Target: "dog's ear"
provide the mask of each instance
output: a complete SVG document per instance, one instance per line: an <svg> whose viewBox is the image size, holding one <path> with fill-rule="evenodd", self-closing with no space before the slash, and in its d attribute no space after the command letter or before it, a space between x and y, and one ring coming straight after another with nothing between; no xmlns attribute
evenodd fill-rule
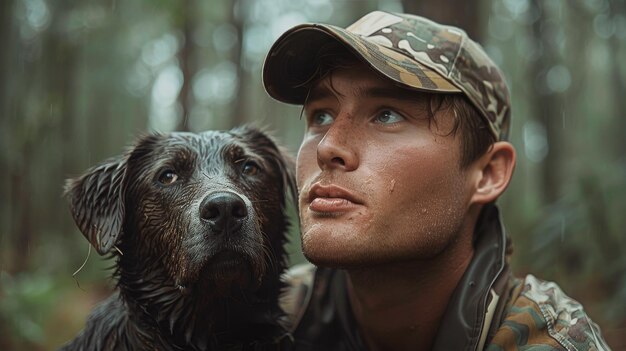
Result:
<svg viewBox="0 0 626 351"><path fill-rule="evenodd" d="M255 146L262 149L263 153L269 155L278 171L282 175L284 193L289 192L294 206L298 207L298 197L296 180L295 175L295 160L284 147L278 145L274 138L262 130L253 126L245 125L244 126L235 128L231 132L253 142Z"/></svg>
<svg viewBox="0 0 626 351"><path fill-rule="evenodd" d="M283 177L283 187L285 191L289 191L293 205L297 208L299 202L298 199L297 185L296 181L295 172L296 165L295 160L289 153L286 149L282 147L278 147L278 159L279 159L277 163Z"/></svg>
<svg viewBox="0 0 626 351"><path fill-rule="evenodd" d="M126 162L125 157L121 156L107 161L90 169L80 177L66 181L64 196L69 200L71 213L78 227L83 234L101 255L109 252L116 242L121 232L124 219L124 200L123 187L126 170Z"/></svg>

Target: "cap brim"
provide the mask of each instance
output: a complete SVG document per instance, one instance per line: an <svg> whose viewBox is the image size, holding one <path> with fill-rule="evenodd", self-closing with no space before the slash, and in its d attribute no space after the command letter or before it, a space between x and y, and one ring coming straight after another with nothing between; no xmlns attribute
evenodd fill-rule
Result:
<svg viewBox="0 0 626 351"><path fill-rule="evenodd" d="M336 26L319 24L304 24L293 28L282 35L274 44L267 55L263 69L263 82L266 90L270 96L282 102L294 104L304 104L309 88L308 83L315 74L319 64L318 51L326 43L333 41L341 43L357 57L388 78L405 87L428 92L455 93L463 92L434 70L418 62L412 57L365 39Z"/></svg>

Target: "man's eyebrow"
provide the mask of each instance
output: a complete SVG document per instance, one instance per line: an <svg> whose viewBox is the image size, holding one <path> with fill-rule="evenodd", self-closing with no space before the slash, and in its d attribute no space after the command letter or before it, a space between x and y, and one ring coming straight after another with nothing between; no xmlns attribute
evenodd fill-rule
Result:
<svg viewBox="0 0 626 351"><path fill-rule="evenodd" d="M324 87L318 87L310 90L307 96L305 101L305 105L308 104L321 100L334 97L335 95L328 88Z"/></svg>

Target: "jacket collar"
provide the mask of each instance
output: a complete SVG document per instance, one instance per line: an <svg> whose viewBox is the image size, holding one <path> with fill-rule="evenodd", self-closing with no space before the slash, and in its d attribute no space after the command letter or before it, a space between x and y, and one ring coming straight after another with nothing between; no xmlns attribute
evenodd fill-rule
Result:
<svg viewBox="0 0 626 351"><path fill-rule="evenodd" d="M495 204L489 204L483 210L476 226L474 249L474 255L465 273L454 291L443 318L432 349L436 351L451 350L475 350L482 349L490 332L495 310L501 311L506 300L506 286L510 276L506 257L508 242L500 217L499 211Z"/></svg>

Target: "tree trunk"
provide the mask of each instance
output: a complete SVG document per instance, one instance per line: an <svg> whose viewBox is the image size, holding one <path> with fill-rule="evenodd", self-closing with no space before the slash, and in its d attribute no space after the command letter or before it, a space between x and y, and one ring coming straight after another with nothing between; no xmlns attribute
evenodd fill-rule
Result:
<svg viewBox="0 0 626 351"><path fill-rule="evenodd" d="M616 33L611 36L609 44L611 52L611 84L613 85L611 89L613 97L614 107L614 119L612 122L616 124L613 130L614 150L616 159L622 158L626 156L626 124L626 100L623 95L626 91L626 74L624 74L624 62L619 59L622 57L620 50L624 43L619 39ZM626 4L622 1L611 1L612 14L626 14Z"/></svg>
<svg viewBox="0 0 626 351"><path fill-rule="evenodd" d="M13 30L14 26L12 18L13 10L13 0L0 1L0 47L5 48L0 53L0 139L0 147L4 150L8 150L8 134L10 130L8 101L9 103L8 95L12 71L8 69L12 63L12 58L15 54L13 39ZM10 155L6 152L0 152L0 168L10 171L8 181L0 183L0 204L2 204L3 210L0 214L0 256L8 253L7 247L10 246L10 238L8 234L10 233L11 215L14 210L10 205L9 199L12 199L12 184L13 174L10 164ZM5 263L1 259L0 264ZM0 347L4 344L0 341Z"/></svg>
<svg viewBox="0 0 626 351"><path fill-rule="evenodd" d="M0 1L0 45L3 49L0 55L0 113L6 113L5 106L7 87L7 82L9 67L9 56L14 54L14 51L7 49L12 47L12 41L13 37L12 32L13 20L12 22L13 6L13 0L6 0L4 1Z"/></svg>
<svg viewBox="0 0 626 351"><path fill-rule="evenodd" d="M532 25L533 36L536 41L535 45L541 49L541 55L531 64L529 77L536 80L537 92L534 96L534 118L545 127L548 146L548 152L542 163L541 187L544 203L551 204L559 200L562 175L562 161L564 146L563 134L565 113L565 101L563 93L549 91L545 88L547 72L552 67L559 63L559 56L554 36L556 30L548 25L556 25L548 20L547 8L542 0L532 0L531 5L540 13L540 17Z"/></svg>
<svg viewBox="0 0 626 351"><path fill-rule="evenodd" d="M237 0L231 12L230 23L235 27L237 36L238 43L234 47L231 55L232 61L237 67L236 87L234 97L231 103L232 109L232 117L230 120L230 127L241 125L246 122L246 117L247 93L245 87L245 79L246 73L243 67L244 63L244 30L247 13L247 9L250 5L248 0Z"/></svg>
<svg viewBox="0 0 626 351"><path fill-rule="evenodd" d="M183 45L178 54L179 63L183 76L183 80L178 98L182 111L181 118L178 125L177 130L182 131L189 131L189 117L191 110L191 81L193 77L193 72L191 60L193 60L194 56L193 32L194 26L193 1L185 1L180 3L182 14L181 19L181 23L183 34Z"/></svg>
<svg viewBox="0 0 626 351"><path fill-rule="evenodd" d="M13 250L12 271L17 272L27 270L32 260L31 247L36 246L36 240L42 239L34 233L42 232L43 228L56 227L62 221L48 209L57 203L60 195L61 183L55 183L65 176L64 171L72 164L77 153L72 141L71 129L75 121L73 99L75 93L76 47L66 41L64 35L64 18L58 14L66 14L69 7L67 1L59 1L50 7L51 19L50 27L41 36L42 55L31 62L21 62L24 66L24 70L15 75L21 84L16 84L17 96L29 96L28 91L39 90L38 86L42 85L41 92L37 92L37 102L26 99L9 101L12 112L8 115L14 124L13 146L17 148L17 156L11 166L11 204L14 211L11 216L10 234ZM37 183L43 180L54 182L59 189L50 200L49 193L45 191L37 191ZM62 145L62 153L48 153L46 139ZM40 73L34 69L37 65L44 65ZM46 170L45 176L36 171L41 168ZM30 121L25 117L27 113L33 114ZM26 108L29 103L35 107ZM46 157L40 156L47 153Z"/></svg>

